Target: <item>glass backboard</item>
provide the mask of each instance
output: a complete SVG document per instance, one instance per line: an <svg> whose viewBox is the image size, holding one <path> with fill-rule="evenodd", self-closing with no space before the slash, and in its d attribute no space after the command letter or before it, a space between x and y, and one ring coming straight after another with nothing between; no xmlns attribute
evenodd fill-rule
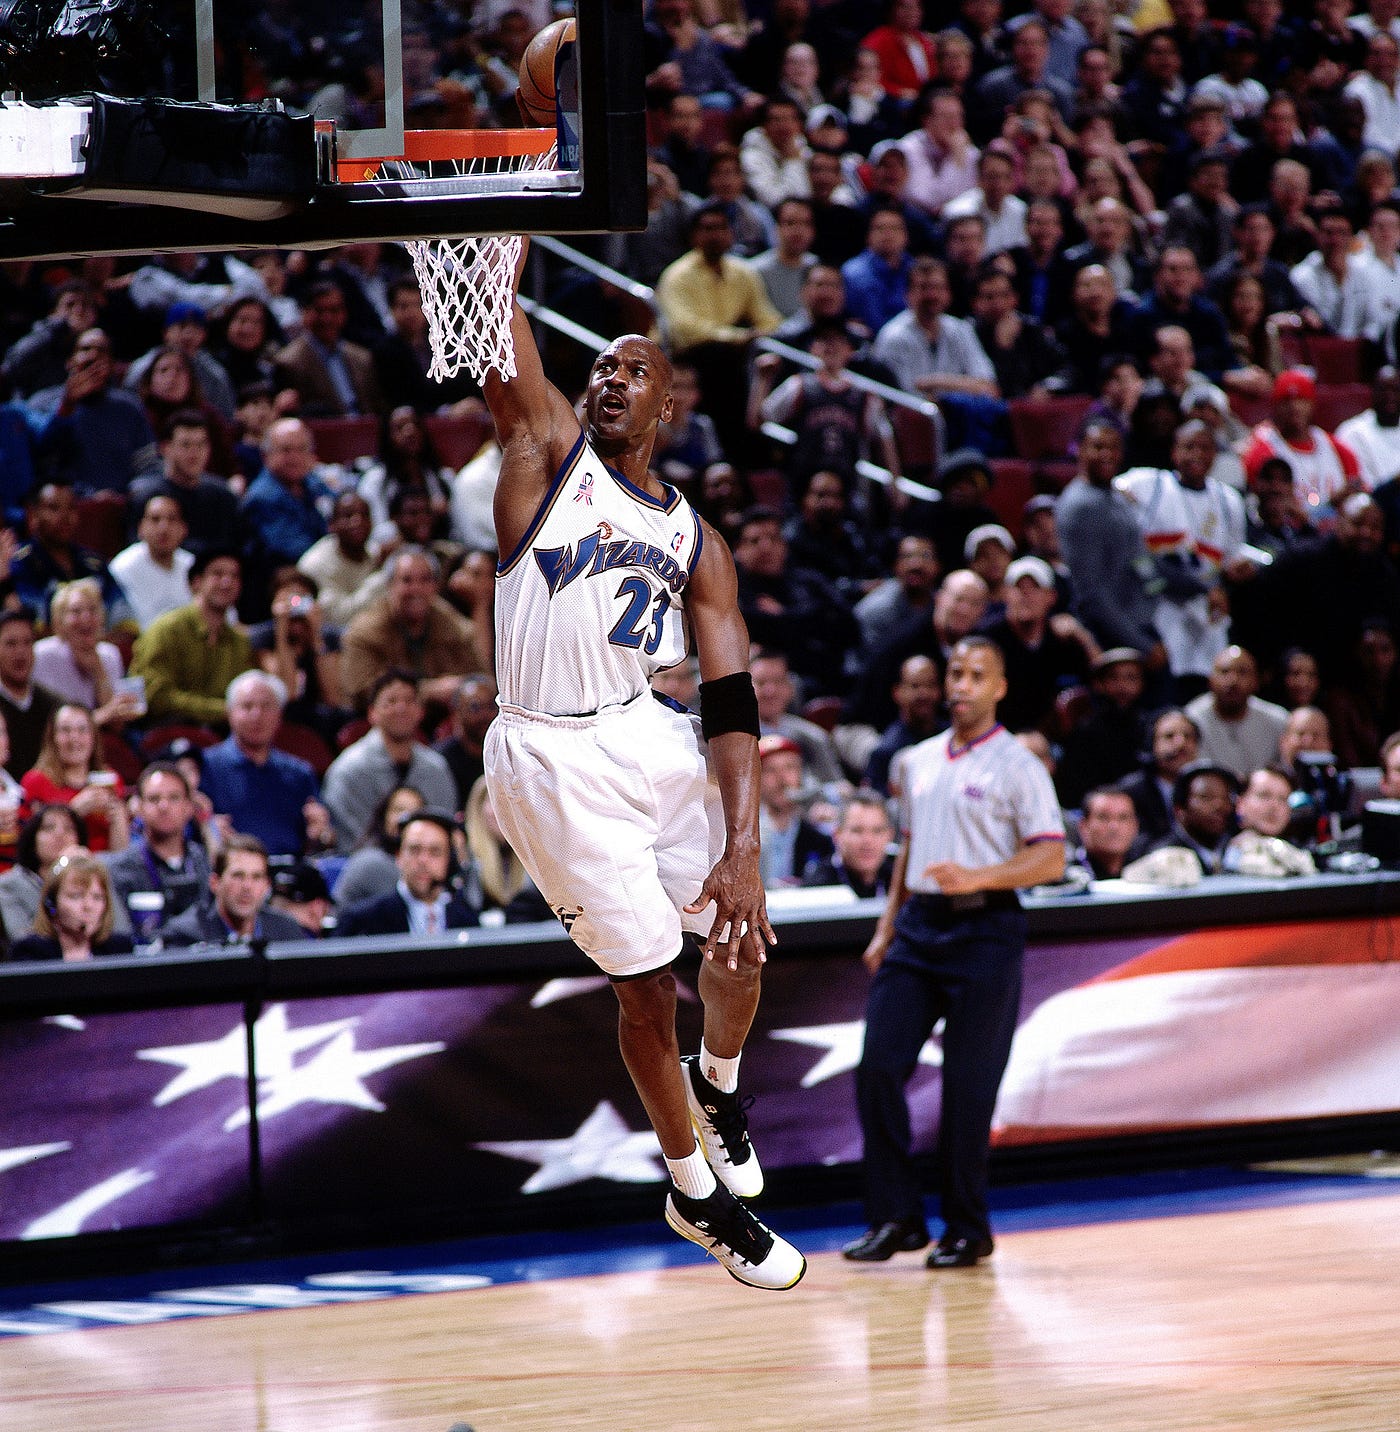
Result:
<svg viewBox="0 0 1400 1432"><path fill-rule="evenodd" d="M84 6L14 0L0 16L0 258L290 247L493 232L570 233L638 228L645 224L645 123L642 64L642 0L330 0L85 0ZM576 19L576 40L560 50L555 123L524 125L513 99L520 56L538 30L567 14ZM264 139L284 119L301 183L285 189L280 139ZM218 191L245 181L271 187L248 201ZM263 163L263 142L279 145L278 162ZM92 91L125 103L92 102Z"/></svg>

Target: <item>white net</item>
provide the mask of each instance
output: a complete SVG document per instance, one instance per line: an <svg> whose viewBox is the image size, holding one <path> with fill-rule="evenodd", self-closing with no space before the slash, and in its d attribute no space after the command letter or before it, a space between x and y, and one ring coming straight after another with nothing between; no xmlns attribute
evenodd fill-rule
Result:
<svg viewBox="0 0 1400 1432"><path fill-rule="evenodd" d="M505 382L517 375L511 329L515 273L522 247L519 236L469 236L407 243L420 289L432 356L428 375L439 382L465 370L480 384L493 369ZM447 161L458 177L479 176L489 185L491 176L503 176L502 192L515 181L507 178L525 171L550 169L554 164L555 148L536 153L478 156Z"/></svg>

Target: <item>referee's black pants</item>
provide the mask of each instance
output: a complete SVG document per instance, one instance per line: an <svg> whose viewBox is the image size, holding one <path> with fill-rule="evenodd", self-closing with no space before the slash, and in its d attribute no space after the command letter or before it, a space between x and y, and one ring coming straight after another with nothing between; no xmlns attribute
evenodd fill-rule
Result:
<svg viewBox="0 0 1400 1432"><path fill-rule="evenodd" d="M939 1019L944 1018L941 1107L938 1154L941 1212L949 1238L990 1238L987 1201L990 1128L999 1086L1004 1073L1019 1012L1026 917L1018 908L959 913L915 896L902 907L896 923L896 936L869 993L864 1049L857 1076L857 1099L863 1133L867 1215L871 1226L894 1220L923 1221L922 1192L912 1156L910 1114L905 1090L921 1050Z"/></svg>

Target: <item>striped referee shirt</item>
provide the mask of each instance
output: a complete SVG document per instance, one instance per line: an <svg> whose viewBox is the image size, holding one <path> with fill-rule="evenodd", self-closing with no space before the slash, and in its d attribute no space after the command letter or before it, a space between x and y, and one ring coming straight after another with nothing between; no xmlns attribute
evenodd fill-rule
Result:
<svg viewBox="0 0 1400 1432"><path fill-rule="evenodd" d="M956 746L951 729L907 751L900 811L902 832L909 845L906 883L910 893L939 894L939 886L922 874L931 863L952 862L971 868L1000 864L1011 858L1023 845L1045 840L1064 840L1064 823L1050 778L1042 763L999 724L964 746Z"/></svg>

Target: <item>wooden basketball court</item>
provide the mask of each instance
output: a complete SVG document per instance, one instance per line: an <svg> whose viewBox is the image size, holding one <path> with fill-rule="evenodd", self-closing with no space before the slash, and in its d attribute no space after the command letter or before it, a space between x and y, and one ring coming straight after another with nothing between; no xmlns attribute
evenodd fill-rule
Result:
<svg viewBox="0 0 1400 1432"><path fill-rule="evenodd" d="M461 1422L480 1432L810 1432L814 1429L1074 1429L1305 1432L1359 1432L1400 1425L1400 1196L1371 1196L1270 1208L1016 1233L1000 1237L996 1258L974 1271L928 1273L919 1254L858 1268L831 1252L814 1255L804 1284L788 1295L746 1291L713 1265L501 1285L470 1291L0 1341L0 1429L22 1432L444 1432Z"/></svg>

